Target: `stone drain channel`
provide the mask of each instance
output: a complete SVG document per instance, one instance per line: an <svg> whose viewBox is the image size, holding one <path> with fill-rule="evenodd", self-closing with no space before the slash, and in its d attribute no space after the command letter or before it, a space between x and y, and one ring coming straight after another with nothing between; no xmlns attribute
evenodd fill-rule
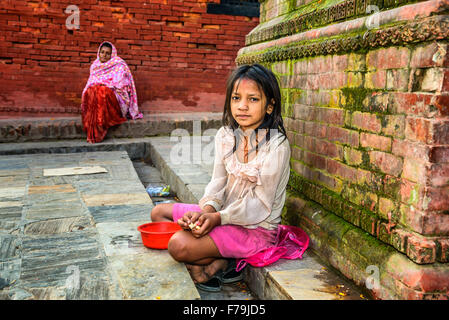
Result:
<svg viewBox="0 0 449 320"><path fill-rule="evenodd" d="M198 290L199 293L202 300L254 300L258 298L251 292L246 284L243 281L232 284L223 285L221 292L209 292ZM142 159L138 160L133 160L132 162L138 176L145 188L149 186L154 187L162 187L167 185L163 179L160 172L151 162L147 162ZM156 205L159 203L170 203L181 202L172 191L169 196L151 197L153 204Z"/></svg>

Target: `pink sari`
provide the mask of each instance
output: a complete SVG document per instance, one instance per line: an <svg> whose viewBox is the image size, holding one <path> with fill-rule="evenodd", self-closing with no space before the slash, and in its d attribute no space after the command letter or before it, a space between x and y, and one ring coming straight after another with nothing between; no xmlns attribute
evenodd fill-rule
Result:
<svg viewBox="0 0 449 320"><path fill-rule="evenodd" d="M119 104L123 118L138 119L143 117L142 113L138 111L137 96L134 81L128 66L124 60L117 56L117 50L113 44L105 41L99 47L97 53L97 58L90 67L90 75L82 94L82 110L86 109L85 103L86 103L84 95L88 88L95 85L101 84L106 86L113 90ZM112 46L111 59L104 63L100 62L99 54L101 46L105 43L109 43Z"/></svg>

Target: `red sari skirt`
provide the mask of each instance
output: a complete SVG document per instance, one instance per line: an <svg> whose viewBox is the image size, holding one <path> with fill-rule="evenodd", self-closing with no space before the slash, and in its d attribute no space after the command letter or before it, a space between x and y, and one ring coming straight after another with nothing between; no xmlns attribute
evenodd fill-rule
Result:
<svg viewBox="0 0 449 320"><path fill-rule="evenodd" d="M95 85L88 88L84 94L83 98L82 115L83 130L87 133L87 141L90 143L97 143L102 141L105 137L109 128L127 121L122 115L120 107L114 92L113 90L103 85Z"/></svg>

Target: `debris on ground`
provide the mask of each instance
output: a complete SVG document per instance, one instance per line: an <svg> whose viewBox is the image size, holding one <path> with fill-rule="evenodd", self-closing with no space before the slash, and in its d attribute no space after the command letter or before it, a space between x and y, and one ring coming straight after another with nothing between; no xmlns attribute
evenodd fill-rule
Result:
<svg viewBox="0 0 449 320"><path fill-rule="evenodd" d="M160 197L169 196L170 194L170 187L168 184L167 186L159 187L153 187L151 186L146 188L146 190L150 197Z"/></svg>

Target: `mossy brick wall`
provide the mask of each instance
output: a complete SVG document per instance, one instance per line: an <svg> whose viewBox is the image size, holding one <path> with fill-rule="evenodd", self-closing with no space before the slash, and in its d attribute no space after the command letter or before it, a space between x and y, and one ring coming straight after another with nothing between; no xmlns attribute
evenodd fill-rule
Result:
<svg viewBox="0 0 449 320"><path fill-rule="evenodd" d="M449 228L449 156L446 152L434 157L435 150L449 150L447 143L449 135L449 109L436 107L445 94L435 95L434 91L443 86L445 68L427 65L421 60L413 60L419 55L433 56L436 49L435 43L412 48L382 48L363 54L351 54L328 56L276 63L273 68L279 76L286 95L292 97L287 106L291 107L285 118L293 153L291 165L294 173L300 181L292 186L337 214L347 214L347 220L389 243L418 263L449 262L447 252L436 249L448 240ZM434 78L420 80L414 77L415 67ZM408 246L401 245L405 239L398 239L397 229L405 232L400 237L408 236ZM416 87L417 91L408 91L408 84ZM425 88L426 82L431 82L434 88ZM312 183L316 188L307 188Z"/></svg>
<svg viewBox="0 0 449 320"><path fill-rule="evenodd" d="M390 5L384 0L382 10L398 17L373 30L368 30L363 26L351 30L350 21L358 15L356 9L344 19L344 15L332 22L317 19L304 22L301 17L302 12L310 12L310 6L320 7L323 12L332 7L346 5L349 1L329 1L321 7L321 1L261 1L261 24L247 35L247 46L239 51L238 63L261 63L272 69L278 77L282 88L284 107L283 114L292 150L290 188L290 203L296 197L318 204L317 211L324 210L331 213L321 224L310 217L291 217L295 214L301 216L301 210L291 210L286 219L301 226L312 235L313 245L323 251L330 250L350 230L356 228L387 249L370 244L370 251L360 247L351 250L362 250L366 255L386 257L379 252L399 252L415 265L438 266L439 270L449 271L449 35L446 24L441 28L433 24L432 19L447 21L447 5L441 9L441 2L433 1L406 6L399 3ZM448 298L448 289L437 288L437 293L429 293L430 287L417 289L403 275L392 282L397 282L394 297L419 298L427 297ZM351 258L359 253L346 249L334 263L343 273L354 279L361 278L351 263ZM324 235L325 224L336 221L332 216L340 219L341 230L333 229L333 237ZM423 21L413 21L406 13L423 14ZM313 24L325 27L317 37ZM415 34L407 32L409 23L414 23ZM427 36L421 36L420 29L428 31ZM360 1L351 1L349 5L358 5ZM433 279L441 279L440 271Z"/></svg>
<svg viewBox="0 0 449 320"><path fill-rule="evenodd" d="M119 54L128 63L136 83L139 105L144 112L221 111L224 100L225 79L235 64L234 60L238 49L244 45L245 35L258 24L258 19L239 16L207 14L207 3L220 2L216 0L177 1L173 0L131 1L101 1L97 0L79 1L41 1L10 0L1 2L0 9L0 114L4 116L78 115L82 90L88 78L90 65L96 57L97 46L104 40L113 41ZM70 14L64 12L69 5L78 5L81 28L72 30L67 29L65 23Z"/></svg>

